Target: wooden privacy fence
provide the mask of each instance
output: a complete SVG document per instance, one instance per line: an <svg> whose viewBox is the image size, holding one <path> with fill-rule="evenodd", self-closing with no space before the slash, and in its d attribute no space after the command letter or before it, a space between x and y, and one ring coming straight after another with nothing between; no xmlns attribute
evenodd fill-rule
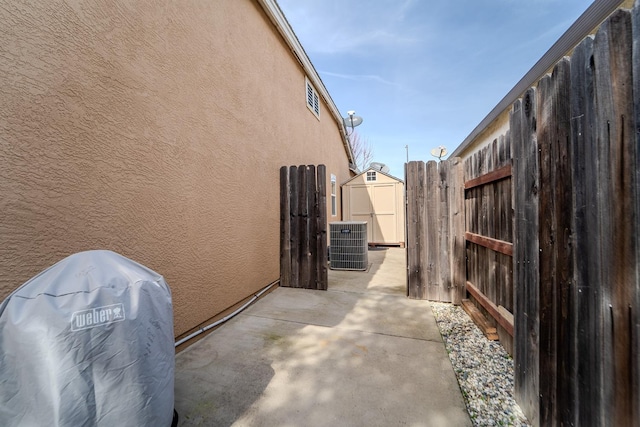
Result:
<svg viewBox="0 0 640 427"><path fill-rule="evenodd" d="M463 293L465 280L464 269L464 217L462 164L458 158L438 162L432 161L426 163L416 160L405 165L407 231L406 236L407 260L407 294L409 298L459 303Z"/></svg>
<svg viewBox="0 0 640 427"><path fill-rule="evenodd" d="M488 319L490 324L497 327L497 332L504 347L512 354L513 318L513 239L512 182L511 178L512 172L510 145L510 137L508 133L465 160L465 200L466 280L466 288L471 299Z"/></svg>
<svg viewBox="0 0 640 427"><path fill-rule="evenodd" d="M640 115L640 9L637 5L632 11L618 10L603 23L594 38L587 38L547 76L513 105L510 121L515 195L514 269L515 291L515 389L517 400L535 425L568 425L637 426L640 422L640 327L639 172L638 155Z"/></svg>
<svg viewBox="0 0 640 427"><path fill-rule="evenodd" d="M280 170L280 228L281 232L280 245L280 286L287 287L326 290L328 283L328 270L326 188L326 167L322 165L315 166L311 165L304 166L283 166Z"/></svg>

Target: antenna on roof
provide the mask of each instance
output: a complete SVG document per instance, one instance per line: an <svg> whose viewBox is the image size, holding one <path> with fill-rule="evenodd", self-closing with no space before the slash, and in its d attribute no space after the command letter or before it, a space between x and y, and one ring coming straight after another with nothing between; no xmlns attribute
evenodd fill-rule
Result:
<svg viewBox="0 0 640 427"><path fill-rule="evenodd" d="M440 146L431 150L431 155L438 158L439 161L440 159L448 153L447 149L443 146Z"/></svg>

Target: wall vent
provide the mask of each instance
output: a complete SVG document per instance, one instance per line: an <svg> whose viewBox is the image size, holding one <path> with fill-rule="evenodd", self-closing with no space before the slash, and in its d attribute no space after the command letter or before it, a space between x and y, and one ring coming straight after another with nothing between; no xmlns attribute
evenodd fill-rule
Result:
<svg viewBox="0 0 640 427"><path fill-rule="evenodd" d="M368 252L367 229L367 222L361 221L330 222L330 268L334 270L358 270L365 271L368 267Z"/></svg>

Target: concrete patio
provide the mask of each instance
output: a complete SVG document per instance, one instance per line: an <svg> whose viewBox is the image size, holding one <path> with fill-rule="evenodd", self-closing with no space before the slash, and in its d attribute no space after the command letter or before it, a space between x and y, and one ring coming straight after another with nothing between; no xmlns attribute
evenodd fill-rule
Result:
<svg viewBox="0 0 640 427"><path fill-rule="evenodd" d="M407 299L405 285L405 250L398 248L369 250L370 269L366 272L329 270L329 291L279 288L259 300L242 313L177 355L175 397L181 426L471 426L455 376L428 302Z"/></svg>

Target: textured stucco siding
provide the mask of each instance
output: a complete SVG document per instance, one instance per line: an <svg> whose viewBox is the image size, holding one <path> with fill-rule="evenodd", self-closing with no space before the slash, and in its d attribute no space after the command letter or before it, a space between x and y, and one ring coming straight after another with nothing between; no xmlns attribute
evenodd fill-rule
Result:
<svg viewBox="0 0 640 427"><path fill-rule="evenodd" d="M163 274L173 291L176 336L216 315L279 277L279 168L283 165L324 163L340 182L349 178L348 163L336 123L322 103L319 121L305 106L305 74L277 31L255 0L171 1L49 1L0 3L0 260L0 299L44 268L75 252L98 248L114 250Z"/></svg>

